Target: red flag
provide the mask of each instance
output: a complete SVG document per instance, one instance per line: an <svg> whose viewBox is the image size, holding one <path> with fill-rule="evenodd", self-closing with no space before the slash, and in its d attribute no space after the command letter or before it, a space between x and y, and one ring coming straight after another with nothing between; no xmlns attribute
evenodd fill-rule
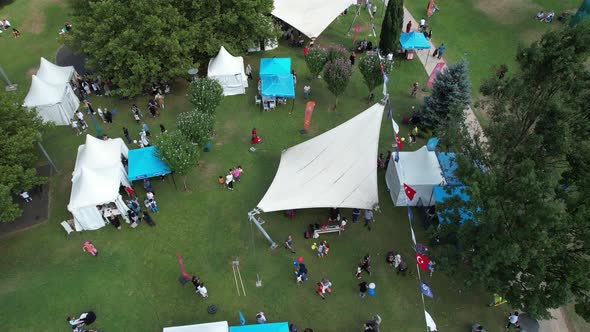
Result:
<svg viewBox="0 0 590 332"><path fill-rule="evenodd" d="M432 15L434 7L434 0L430 0L427 8L427 16L430 17Z"/></svg>
<svg viewBox="0 0 590 332"><path fill-rule="evenodd" d="M309 128L311 120L315 105L315 102L311 101L307 102L304 114L304 129L306 130Z"/></svg>
<svg viewBox="0 0 590 332"><path fill-rule="evenodd" d="M396 134L398 133L394 133L396 144L397 146L400 151L403 150L403 144L398 135Z"/></svg>
<svg viewBox="0 0 590 332"><path fill-rule="evenodd" d="M416 257L416 261L420 269L421 269L426 272L428 271L428 266L430 262L430 259L426 256L422 255L418 253L415 253Z"/></svg>
<svg viewBox="0 0 590 332"><path fill-rule="evenodd" d="M414 196L416 193L416 191L405 183L403 185L404 191L406 195L410 201L413 200Z"/></svg>
<svg viewBox="0 0 590 332"><path fill-rule="evenodd" d="M354 28L354 33L352 43L354 48L354 44L360 31L360 27L361 28L359 23L357 23Z"/></svg>

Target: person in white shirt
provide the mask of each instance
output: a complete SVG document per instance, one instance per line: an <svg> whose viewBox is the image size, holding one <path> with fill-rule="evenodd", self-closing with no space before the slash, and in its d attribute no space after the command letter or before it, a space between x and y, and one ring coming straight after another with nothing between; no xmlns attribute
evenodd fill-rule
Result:
<svg viewBox="0 0 590 332"><path fill-rule="evenodd" d="M421 18L419 22L419 29L420 27L421 31L425 31L424 30L426 27L426 20L423 18Z"/></svg>
<svg viewBox="0 0 590 332"><path fill-rule="evenodd" d="M78 123L78 121L74 120L71 121L71 126L76 134L76 135L80 135L81 133Z"/></svg>
<svg viewBox="0 0 590 332"><path fill-rule="evenodd" d="M234 181L231 169L230 170L226 176L226 183L227 187L229 190L233 190L233 183Z"/></svg>
<svg viewBox="0 0 590 332"><path fill-rule="evenodd" d="M519 330L520 328L519 323L518 325L519 315L517 311L516 311L508 317L508 322L505 328L507 330L509 329L511 325L515 325L516 329Z"/></svg>
<svg viewBox="0 0 590 332"><path fill-rule="evenodd" d="M140 140L141 144L145 147L150 146L149 141L147 139L145 131L141 130L143 131L140 131Z"/></svg>
<svg viewBox="0 0 590 332"><path fill-rule="evenodd" d="M207 298L208 296L208 292L206 288L202 282L200 285L196 287L196 291L204 298Z"/></svg>
<svg viewBox="0 0 590 332"><path fill-rule="evenodd" d="M31 202L32 200L32 199L28 193L27 191L23 191L20 195L25 201L26 202Z"/></svg>

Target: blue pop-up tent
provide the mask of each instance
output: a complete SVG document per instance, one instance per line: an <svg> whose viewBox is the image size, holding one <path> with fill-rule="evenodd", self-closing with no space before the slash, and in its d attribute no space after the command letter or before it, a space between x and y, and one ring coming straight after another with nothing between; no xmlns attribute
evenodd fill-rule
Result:
<svg viewBox="0 0 590 332"><path fill-rule="evenodd" d="M464 202L470 202L470 197L465 191L467 187L465 186L449 186L445 187L441 186L434 186L433 193L436 204L442 204L445 199L456 197L460 198ZM466 221L473 220L473 213L470 209L461 207L458 212L460 218L459 223L462 224ZM449 217L444 217L440 216L446 212L453 213L453 211L444 210L439 212L439 220L445 222L450 223Z"/></svg>
<svg viewBox="0 0 590 332"><path fill-rule="evenodd" d="M261 92L263 97L272 97L295 98L295 90L293 76L291 73L291 58L262 58L260 64Z"/></svg>
<svg viewBox="0 0 590 332"><path fill-rule="evenodd" d="M454 153L437 152L437 157L440 165L443 172L443 175L447 184L451 186L459 186L463 185L456 174L456 171L458 166L455 159L456 154Z"/></svg>
<svg viewBox="0 0 590 332"><path fill-rule="evenodd" d="M411 50L430 49L430 45L423 33L413 31L409 33L400 33L400 45L402 49L407 50Z"/></svg>
<svg viewBox="0 0 590 332"><path fill-rule="evenodd" d="M288 322L281 322L277 323L270 323L250 325L236 326L230 326L229 332L289 332Z"/></svg>
<svg viewBox="0 0 590 332"><path fill-rule="evenodd" d="M157 150L152 146L144 148L129 150L128 155L128 180L132 181L135 180L159 176L171 173L171 169L161 160L157 156Z"/></svg>

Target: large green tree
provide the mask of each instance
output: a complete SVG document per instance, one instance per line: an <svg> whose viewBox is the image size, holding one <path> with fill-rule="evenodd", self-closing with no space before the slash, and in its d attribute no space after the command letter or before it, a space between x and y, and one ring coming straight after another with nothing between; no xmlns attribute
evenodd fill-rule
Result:
<svg viewBox="0 0 590 332"><path fill-rule="evenodd" d="M183 181L184 189L188 191L188 186L186 180L186 176L191 169L196 166L199 156L199 149L192 144L181 132L176 131L171 133L167 133L160 135L156 138L155 145L158 157L168 165L172 171L181 176Z"/></svg>
<svg viewBox="0 0 590 332"><path fill-rule="evenodd" d="M384 83L383 73L381 69L383 65L383 71L388 74L392 66L392 62L385 60L381 61L378 55L367 55L360 60L359 67L360 71L363 77L365 83L369 91L369 96L376 87Z"/></svg>
<svg viewBox="0 0 590 332"><path fill-rule="evenodd" d="M217 108L220 104L223 98L223 89L217 80L205 77L191 83L189 91L189 101L191 102L194 111L208 114L213 117Z"/></svg>
<svg viewBox="0 0 590 332"><path fill-rule="evenodd" d="M206 60L217 52L222 44L231 52L238 53L264 39L273 38L276 34L270 15L273 0L203 1L142 0L125 1L108 0L69 0L72 11L73 33L72 45L80 52L88 56L87 64L103 77L111 79L116 86L113 92L121 96L136 96L154 80L170 80L181 75L185 75L188 69Z"/></svg>
<svg viewBox="0 0 590 332"><path fill-rule="evenodd" d="M306 57L305 56L305 61L310 72L312 76L312 79L316 79L324 67L328 59L327 56L327 52L325 49L318 47L312 47L309 51Z"/></svg>
<svg viewBox="0 0 590 332"><path fill-rule="evenodd" d="M467 62L461 60L448 66L436 77L434 81L431 95L424 98L421 114L421 122L423 126L433 129L436 129L447 126L449 118L449 113L454 109L458 108L463 109L469 104L471 96L471 85L468 76Z"/></svg>
<svg viewBox="0 0 590 332"><path fill-rule="evenodd" d="M345 90L349 82L352 75L352 67L349 59L339 58L333 62L329 62L325 65L324 72L324 79L328 86L328 89L333 93L336 98L334 108L336 108L338 103L338 96L342 94Z"/></svg>
<svg viewBox="0 0 590 332"><path fill-rule="evenodd" d="M177 128L183 135L193 143L203 147L211 138L214 124L213 116L207 113L192 111L184 112L178 115L177 120Z"/></svg>
<svg viewBox="0 0 590 332"><path fill-rule="evenodd" d="M379 45L379 48L383 55L392 52L396 52L399 47L399 42L400 34L402 30L404 13L403 10L403 0L390 0L387 5L384 16L381 29Z"/></svg>
<svg viewBox="0 0 590 332"><path fill-rule="evenodd" d="M41 139L43 133L47 127L36 113L21 106L21 100L14 94L0 92L0 132L4 135L0 141L0 222L11 221L20 216L22 212L12 198L23 191L29 190L35 185L46 182L46 178L37 176L34 165L37 159L35 152L36 147L35 142Z"/></svg>
<svg viewBox="0 0 590 332"><path fill-rule="evenodd" d="M443 223L436 236L449 244L436 250L443 267L452 268L458 273L465 271L466 284L482 284L490 291L500 294L514 306L538 318L548 317L548 309L575 302L577 313L590 320L590 173L587 166L590 161L590 114L587 106L590 101L590 72L585 64L590 54L590 24L579 24L574 28L566 27L546 34L539 41L517 53L518 68L509 79L491 78L483 87L484 100L482 104L491 118L485 130L487 143L467 138L458 146L459 177L467 187L471 200L467 203L458 200L446 201L438 209L451 223ZM474 219L459 225L458 210L461 205L474 211Z"/></svg>

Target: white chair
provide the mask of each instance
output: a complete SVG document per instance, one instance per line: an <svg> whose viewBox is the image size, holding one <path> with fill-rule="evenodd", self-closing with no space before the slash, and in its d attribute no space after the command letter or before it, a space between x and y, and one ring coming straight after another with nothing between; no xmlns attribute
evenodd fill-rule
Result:
<svg viewBox="0 0 590 332"><path fill-rule="evenodd" d="M269 105L270 109L275 109L276 107L276 102L275 100L271 100L270 102L269 100Z"/></svg>
<svg viewBox="0 0 590 332"><path fill-rule="evenodd" d="M68 235L73 232L74 232L74 230L67 221L62 221L60 224L64 229L67 233L67 235Z"/></svg>
<svg viewBox="0 0 590 332"><path fill-rule="evenodd" d="M262 101L258 96L257 94L255 97L255 103L256 105L260 105Z"/></svg>

